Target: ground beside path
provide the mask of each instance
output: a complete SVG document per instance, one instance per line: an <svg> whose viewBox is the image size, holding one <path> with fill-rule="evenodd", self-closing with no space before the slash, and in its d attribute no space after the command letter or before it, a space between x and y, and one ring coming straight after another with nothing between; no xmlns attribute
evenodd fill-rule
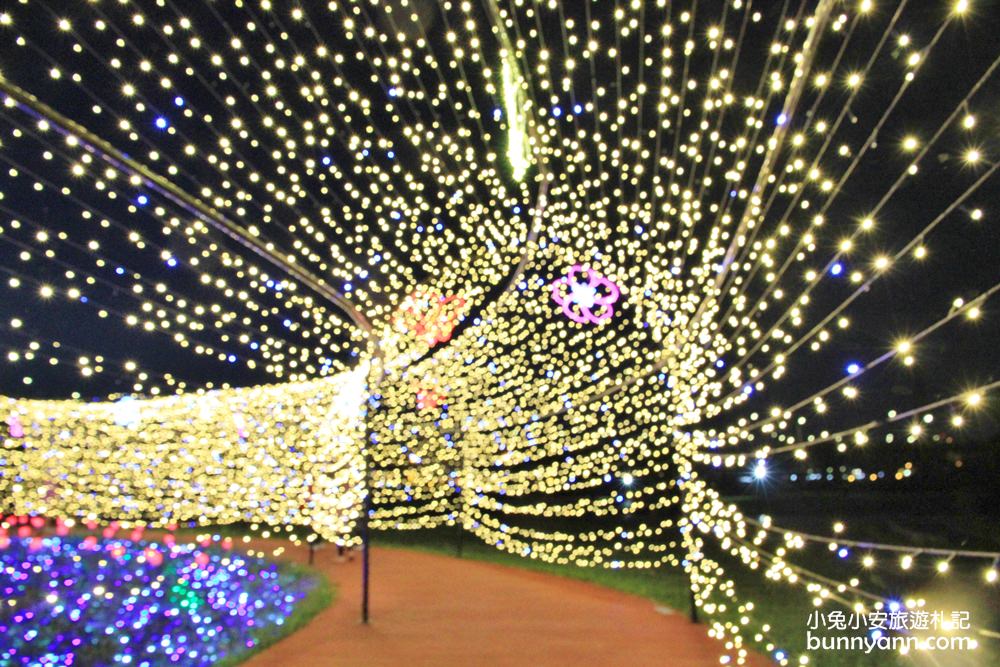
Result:
<svg viewBox="0 0 1000 667"><path fill-rule="evenodd" d="M379 548L372 549L371 624L360 625L360 554L351 562L337 562L335 548L317 550L315 564L337 588L336 600L306 626L246 662L250 667L393 666L501 667L508 666L554 667L623 666L709 667L718 664L722 646L707 636L705 626L692 624L683 613L665 613L648 600L581 581L492 564L403 549ZM304 563L305 549L291 547L282 557ZM753 667L762 667L770 662L755 656Z"/></svg>

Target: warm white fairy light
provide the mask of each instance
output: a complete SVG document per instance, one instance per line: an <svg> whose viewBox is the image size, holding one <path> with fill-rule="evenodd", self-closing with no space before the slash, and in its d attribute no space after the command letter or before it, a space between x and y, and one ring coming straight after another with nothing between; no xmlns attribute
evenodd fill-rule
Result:
<svg viewBox="0 0 1000 667"><path fill-rule="evenodd" d="M502 60L502 79L504 106L507 119L507 157L510 162L513 177L516 182L524 179L530 165L527 146L528 139L523 106L524 95L521 91L523 84L517 72L517 66L513 56L509 55Z"/></svg>
<svg viewBox="0 0 1000 667"><path fill-rule="evenodd" d="M23 425L23 435L7 435L8 465L25 472L15 480L5 476L0 485L10 496L6 509L14 513L113 519L160 525L186 521L229 523L239 521L308 526L330 540L352 544L363 490L363 467L359 444L365 368L333 378L294 385L275 385L142 400L127 396L110 403L5 399L5 409ZM157 470L156 478L150 477L150 465Z"/></svg>
<svg viewBox="0 0 1000 667"><path fill-rule="evenodd" d="M355 473L368 455L375 526L422 527L461 522L484 541L532 559L618 568L686 564L701 608L713 616L712 634L731 643L723 664L744 662L746 625L720 612L727 603L754 617L753 601L742 601L712 550L808 591L817 604L855 603L857 583L824 581L764 548L736 508L726 507L703 476L705 467L739 470L768 485L788 465L807 465L820 446L845 453L882 444L884 429L926 439L939 423L962 427L998 387L952 388L952 396L831 431L824 422L869 409L880 398L866 384L875 369L921 369L927 337L944 327L977 326L994 291L967 294L947 313L934 313L864 357L840 363L829 383L775 404L768 391L802 379L804 358L829 351L867 326L850 308L883 285L945 258L935 233L956 209L983 228L990 217L975 200L995 169L976 118L985 99L972 89L933 122L912 111L902 121L887 108L854 115L882 88L906 97L941 53L937 35L975 15L968 3L956 2L935 33L906 13L897 24L874 3L818 3L814 17L767 15L738 3L689 10L657 4L485 3L483 14L470 3L366 3L350 0L323 7L224 9L230 31L217 31L195 7L188 16L162 5L81 7L64 15L36 7L60 39L53 43L18 11L3 14L5 76L61 112L61 95L80 96L72 118L150 171L108 161L56 118L27 114L23 99L5 96L1 157L6 159L1 238L17 261L3 267L5 290L41 304L72 304L92 318L217 364L231 364L281 383L261 392L276 400L211 423L198 457L242 439L264 457L274 444L249 425L275 421L320 376L334 376L379 352L365 438L354 432L337 453ZM38 362L67 368L83 382L120 372L135 393L196 393L184 379L146 369L141 349L90 354L42 332L38 314L17 313L5 357L26 382ZM549 286L575 265L586 265L622 288L612 317L578 323L554 313ZM937 174L959 157L961 193L902 225L894 200L912 179ZM11 409L54 413L72 436L65 447L75 453L86 439L133 444L134 413L109 430L79 424L79 404L18 402ZM214 224L224 217L261 244L282 266L236 246ZM847 191L870 180L882 190L862 211L843 204ZM333 289L372 324L371 334L356 329L321 287ZM344 516L357 517L359 480L340 479ZM138 420L175 424L169 403L144 403ZM185 516L236 520L213 502L185 504ZM59 508L72 513L123 511L106 497L94 508L60 498ZM176 184L202 206L151 187L150 172ZM271 520L315 523L286 499ZM883 44L857 42L856 23L886 31ZM354 522L332 514L320 533L344 536ZM326 394L296 419L313 423L333 397ZM876 171L865 161L883 140L891 148ZM35 214L49 202L66 212L66 222ZM816 43L842 44L850 58L833 58ZM588 307L596 296L579 286L571 300ZM591 522L561 531L538 521ZM831 302L820 292L829 285L844 292ZM919 554L907 553L897 562L908 570ZM865 569L890 560L865 556Z"/></svg>

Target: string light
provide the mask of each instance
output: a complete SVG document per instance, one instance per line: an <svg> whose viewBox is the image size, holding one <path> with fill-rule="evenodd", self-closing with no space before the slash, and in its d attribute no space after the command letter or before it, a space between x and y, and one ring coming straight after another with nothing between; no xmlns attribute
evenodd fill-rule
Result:
<svg viewBox="0 0 1000 667"><path fill-rule="evenodd" d="M8 468L18 472L0 479L5 492L13 495L8 507L13 513L93 518L109 517L160 526L183 521L232 523L238 521L307 526L328 539L343 544L356 544L353 527L357 520L363 483L357 432L366 368L346 374L297 386L275 385L142 400L126 396L113 403L82 403L75 401L7 401L9 433L5 445ZM154 482L149 469L157 470Z"/></svg>
<svg viewBox="0 0 1000 667"><path fill-rule="evenodd" d="M944 60L943 35L972 29L970 3L954 2L936 26L916 11L880 12L876 3L818 3L812 15L753 10L740 3L482 3L365 3L349 0L320 7L127 5L92 4L58 14L44 4L3 13L0 237L5 296L9 297L4 355L24 385L38 388L42 363L70 373L77 400L92 386L117 386L105 402L9 399L0 497L16 512L125 519L159 525L176 520L301 525L342 544L354 544L366 493L372 527L423 528L457 523L489 545L536 560L613 568L682 567L729 665L744 663L752 639L785 664L810 661L783 651L715 554L805 591L817 606L883 604L851 579L838 582L788 561L797 545L822 541L837 558L875 568L878 547L845 540L839 523L830 537L793 532L773 554L762 547L773 531L722 502L706 471L734 471L763 481L807 462L828 444L840 455L896 438L930 438L937 424L967 425L1000 384L951 386L923 405L886 406L873 375L924 370L927 338L986 319L998 285L960 298L945 314L933 304L863 354L851 340L873 322L860 306L946 255L939 231L958 217L989 221L977 201L996 173L982 128L995 66L970 73L970 87L940 96L940 115L913 109L913 89L935 87L924 63ZM45 324L65 309L74 327L125 332L135 344L94 350ZM903 221L896 206L916 176L949 181ZM211 386L181 364L163 373L146 345L204 363ZM910 571L922 551L912 546L897 562ZM935 553L947 570L956 550ZM259 384L232 390L233 376ZM872 160L881 140L892 150Z"/></svg>

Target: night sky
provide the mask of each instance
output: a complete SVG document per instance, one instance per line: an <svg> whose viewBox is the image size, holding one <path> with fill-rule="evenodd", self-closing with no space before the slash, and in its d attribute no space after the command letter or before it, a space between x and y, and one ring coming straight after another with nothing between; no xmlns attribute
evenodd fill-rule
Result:
<svg viewBox="0 0 1000 667"><path fill-rule="evenodd" d="M71 362L51 367L42 360L0 365L0 392L10 396L100 398L133 391L134 377L119 367L128 358L155 377L169 373L188 387L254 384L271 380L260 364L254 371L243 363L256 349L235 340L241 327L190 334L227 356L225 361L184 353L160 334L122 326L121 317L97 318L92 305L39 297L37 289L4 289L0 295L0 322L5 349L23 350L28 340L60 340L65 358L105 356L105 371L84 379ZM789 361L788 381L774 382L764 399L749 401L741 410L749 412L796 399L830 383L852 363L864 361L884 352L894 340L944 314L954 298L974 296L1000 279L999 182L993 177L967 202L950 214L928 240L929 254L918 270L893 270L850 308L852 331L817 353L804 353ZM213 142L204 124L186 122L181 113L193 104L202 113L224 115L224 103L214 81L196 74L158 97L145 112L129 114L140 141L124 141L115 113L93 114L92 105L121 100L121 81L141 77L130 57L122 70L112 73L107 63L112 44L92 43L93 52L70 54L74 40L52 28L60 16L83 20L84 9L37 2L33 12L17 11L18 29L46 51L42 54L3 39L0 62L4 76L124 150L176 152L180 143L169 139L175 128L196 145ZM877 142L826 216L830 223L817 231L817 244L833 253L843 221L858 221L884 195L901 165L900 145L906 132L937 126L993 60L1000 19L997 3L978 3L961 30L948 30L914 86L878 135ZM921 343L913 370L894 363L864 377L865 413L879 413L896 404L919 405L995 379L1000 357L996 343L996 305L987 301L979 322L944 328ZM205 303L218 301L217 290L200 285L198 271L127 242L127 229L154 240L160 224L146 211L158 203L152 192L119 181L114 202L90 188L76 188L73 195L113 223L101 233L101 253L111 260L99 270L92 298L107 307L131 313L139 302L120 279L139 266L148 281L163 281L174 295ZM8 274L27 271L38 282L58 286L65 271L91 261L85 244L91 233L63 199L33 192L27 179L6 179L2 186L0 264ZM941 153L930 157L885 208L875 230L864 237L865 249L892 251L955 198L988 163L970 167L957 154ZM70 178L62 157L42 158L43 146L28 132L30 117L7 109L0 114L3 165L62 186ZM218 27L200 32L206 51L224 50L231 26L252 17L272 38L287 28L275 14L256 15L254 9L235 10L227 3L184 3L195 25ZM865 82L865 93L850 110L848 136L861 143L895 94L894 71L905 54L899 47ZM290 210L265 211L251 207L243 221L260 224L267 238L283 249L295 242L294 214L311 217L343 187L331 177L328 193L309 192ZM991 161L1000 149L997 86L989 85L975 98L979 125L973 141ZM280 272L274 270L272 286L256 296L270 311L264 318L276 339L303 342L286 324L297 312L282 296ZM19 254L31 246L35 221L68 237L57 261L20 261ZM837 270L844 280L826 280L813 296L812 313L823 313L848 294L853 253L846 256ZM915 3L901 23L917 44L926 44L942 10L936 3ZM200 162L170 180L194 196L208 183L217 191L228 177ZM876 45L894 9L886 5L860 26L861 44ZM358 88L373 97L387 94L383 83L372 83L366 63L347 63L344 68ZM54 63L69 62L87 78L86 88L52 81L47 73ZM341 39L342 27L315 12L313 41ZM336 146L301 153L324 163L348 164L351 156ZM434 3L416 3L427 32L441 31L443 17ZM443 186L417 164L417 156L403 151L391 158L410 165L430 189ZM842 109L844 96L828 96L813 110L817 117L832 117ZM748 47L736 73L759 71L763 50ZM749 29L744 42L752 47L770 39L767 20ZM247 159L265 164L272 137L264 137ZM127 14L114 5L85 12L106 13L110 24L127 20ZM847 409L834 411L829 428L863 417ZM387 134L397 130L377 106L371 121ZM498 102L478 89L470 95L489 114ZM868 53L855 45L843 58L861 68ZM240 101L243 115L268 112L266 103ZM165 45L153 39L141 48L162 60ZM593 5L591 20L609 20L610 2L601 9ZM351 364L351 352L331 349L329 359ZM298 31L288 49L308 48L306 33ZM613 86L614 71L597 71L595 80ZM217 250L243 251L216 234ZM835 57L835 42L821 49L820 61ZM812 110L814 91L808 91L799 108ZM557 42L559 28L546 25L542 33ZM625 40L620 46L627 59L638 46ZM568 16L586 20L580 7L567 7ZM12 142L8 137L19 126L29 135ZM496 135L484 144L499 151L502 138ZM997 423L987 418L980 425L988 435ZM982 207L983 220L971 221L969 212ZM185 247L175 238L165 243L179 252ZM778 2L764 9L766 16L777 15ZM446 216L426 223L452 225ZM971 143L950 129L958 138L947 144ZM632 326L624 316L611 326ZM14 318L24 320L20 329L9 326ZM24 222L19 230L8 224L15 218ZM260 184L242 183L252 194ZM220 343L217 335L229 333L230 341ZM494 53L498 44L486 44L483 50ZM468 327L477 314L475 310L465 318Z"/></svg>

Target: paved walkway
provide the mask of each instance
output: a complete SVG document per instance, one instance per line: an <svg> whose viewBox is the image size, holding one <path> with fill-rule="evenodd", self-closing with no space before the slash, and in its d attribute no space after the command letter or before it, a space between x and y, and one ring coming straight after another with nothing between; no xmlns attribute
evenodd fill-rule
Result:
<svg viewBox="0 0 1000 667"><path fill-rule="evenodd" d="M337 587L337 599L304 628L254 657L247 664L253 667L393 666L424 667L562 667L609 666L708 667L719 664L720 645L706 635L706 627L691 624L684 614L659 612L649 600L583 582L497 565L400 549L374 548L372 554L371 624L360 625L360 553L352 562L336 563L336 549L328 548L316 552L316 565ZM283 556L304 563L305 550L292 548ZM771 663L758 657L753 664L759 667Z"/></svg>

